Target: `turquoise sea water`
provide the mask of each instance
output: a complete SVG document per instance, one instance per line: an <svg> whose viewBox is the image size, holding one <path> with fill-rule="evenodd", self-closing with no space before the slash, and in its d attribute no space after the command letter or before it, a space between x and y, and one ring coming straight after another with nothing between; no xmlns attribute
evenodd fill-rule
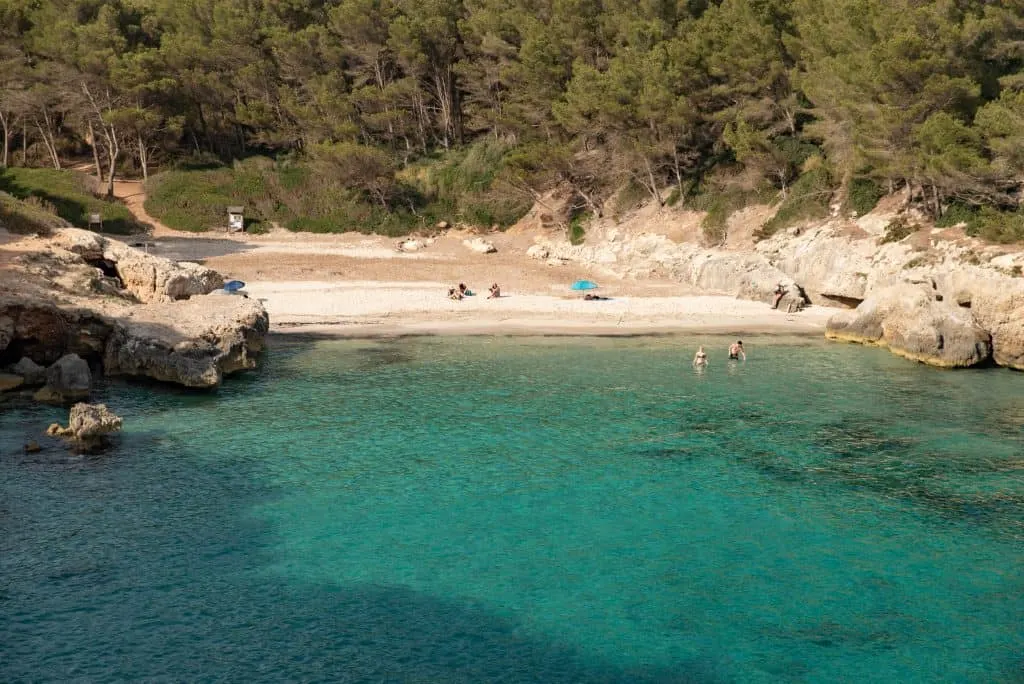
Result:
<svg viewBox="0 0 1024 684"><path fill-rule="evenodd" d="M276 338L262 371L232 380L214 396L119 384L101 389L102 398L127 420L119 447L101 457L75 457L60 449L24 456L20 444L62 415L45 407L9 407L0 414L0 681L770 682L1013 682L1024 678L1024 375L1000 370L941 372L896 359L885 352L812 340L749 339L746 364L724 362L725 339L666 338L407 339L388 341L320 341ZM701 374L688 367L696 343L710 344L712 366Z"/></svg>

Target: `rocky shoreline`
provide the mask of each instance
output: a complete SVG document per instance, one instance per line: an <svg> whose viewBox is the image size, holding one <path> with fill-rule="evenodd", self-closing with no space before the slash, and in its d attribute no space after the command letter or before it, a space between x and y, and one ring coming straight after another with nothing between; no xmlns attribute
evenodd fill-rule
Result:
<svg viewBox="0 0 1024 684"><path fill-rule="evenodd" d="M0 362L9 391L35 387L35 399L62 404L88 399L92 369L107 376L141 377L193 388L215 388L231 373L255 367L269 327L269 316L260 302L246 297L223 295L223 276L198 264L174 262L88 231L69 228L56 231L51 238L36 238L30 248L11 258L0 283Z"/></svg>
<svg viewBox="0 0 1024 684"><path fill-rule="evenodd" d="M566 239L539 238L527 255L555 266L571 261L595 267L617 277L642 279L652 275L663 276L708 292L770 303L779 284L786 292L779 304L781 310L806 304L836 308L825 329L828 339L882 346L906 358L939 367L968 367L992 363L1024 371L1024 252L967 238L960 231L923 227L897 240L886 229L897 219L923 222L923 218L882 209L857 219L837 217L782 232L765 240L736 248L704 247L693 240L675 240L649 227L658 225L658 217L645 216L638 226L601 221L589 228L585 245L571 245Z"/></svg>

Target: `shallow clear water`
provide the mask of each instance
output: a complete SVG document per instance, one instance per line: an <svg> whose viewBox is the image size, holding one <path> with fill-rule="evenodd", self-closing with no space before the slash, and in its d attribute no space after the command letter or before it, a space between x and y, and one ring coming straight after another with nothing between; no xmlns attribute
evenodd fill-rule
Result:
<svg viewBox="0 0 1024 684"><path fill-rule="evenodd" d="M942 372L899 360L881 351L808 340L750 339L747 363L727 365L723 339L710 339L712 366L702 374L688 368L697 339L409 339L394 341L319 341L276 338L263 371L231 381L216 396L124 385L107 386L102 396L127 422L119 448L102 457L74 457L59 449L26 457L19 446L61 413L48 408L9 407L0 414L0 681L401 681L434 682L1021 681L1024 668L1024 375L1000 370Z"/></svg>

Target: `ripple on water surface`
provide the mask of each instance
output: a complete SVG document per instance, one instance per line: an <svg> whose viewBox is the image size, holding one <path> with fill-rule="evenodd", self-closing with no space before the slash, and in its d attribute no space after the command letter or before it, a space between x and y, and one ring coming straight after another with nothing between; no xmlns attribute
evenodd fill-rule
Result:
<svg viewBox="0 0 1024 684"><path fill-rule="evenodd" d="M120 447L102 458L75 458L54 450L30 456L20 454L21 441L60 416L50 408L8 406L0 417L0 681L44 680L605 682L662 681L1011 681L1024 678L1024 375L996 370L941 373L873 350L797 339L751 339L748 363L724 362L725 339L420 339L333 341L276 338L263 371L232 381L215 396L122 385L105 387L103 398L127 419ZM711 367L698 374L688 366L697 342L711 349Z"/></svg>

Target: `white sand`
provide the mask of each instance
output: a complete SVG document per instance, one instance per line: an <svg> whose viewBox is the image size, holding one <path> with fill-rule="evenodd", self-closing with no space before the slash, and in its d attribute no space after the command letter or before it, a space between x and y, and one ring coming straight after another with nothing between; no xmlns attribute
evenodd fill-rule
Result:
<svg viewBox="0 0 1024 684"><path fill-rule="evenodd" d="M454 302L446 297L447 287L444 283L380 281L266 281L248 283L249 295L265 301L275 331L301 331L347 335L403 333L513 333L632 334L646 332L696 331L822 333L826 320L835 310L812 307L795 315L771 310L767 304L721 296L615 297L608 301L586 301L578 297L560 297L531 294L504 293L500 299L486 299L486 293Z"/></svg>

